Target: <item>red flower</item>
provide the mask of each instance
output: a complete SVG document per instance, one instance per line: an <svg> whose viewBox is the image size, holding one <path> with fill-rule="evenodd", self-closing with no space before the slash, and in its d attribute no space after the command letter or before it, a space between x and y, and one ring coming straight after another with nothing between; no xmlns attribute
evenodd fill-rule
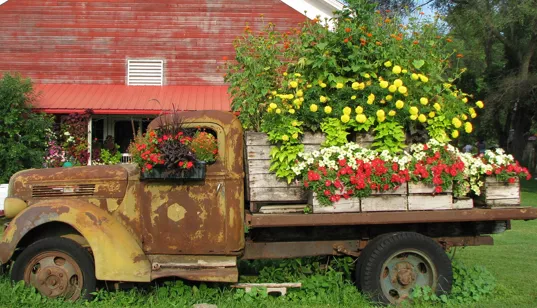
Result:
<svg viewBox="0 0 537 308"><path fill-rule="evenodd" d="M332 193L328 190L325 190L324 193L325 196L330 196L331 194Z"/></svg>
<svg viewBox="0 0 537 308"><path fill-rule="evenodd" d="M492 171L491 170L487 170L486 173L486 175L490 175L488 176L492 175Z"/></svg>
<svg viewBox="0 0 537 308"><path fill-rule="evenodd" d="M151 170L153 167L154 166L148 163L146 163L145 167L147 170Z"/></svg>
<svg viewBox="0 0 537 308"><path fill-rule="evenodd" d="M332 182L330 180L326 180L325 182L325 186L328 187L332 185Z"/></svg>
<svg viewBox="0 0 537 308"><path fill-rule="evenodd" d="M178 163L179 167L181 167L185 164L183 163L185 162L181 161Z"/></svg>
<svg viewBox="0 0 537 308"><path fill-rule="evenodd" d="M338 161L339 165L339 166L344 167L347 163L345 159L342 159Z"/></svg>
<svg viewBox="0 0 537 308"><path fill-rule="evenodd" d="M435 189L435 193L441 193L443 190L441 186L436 186Z"/></svg>
<svg viewBox="0 0 537 308"><path fill-rule="evenodd" d="M508 179L508 182L511 183L515 183L516 181L517 180L513 177L512 177Z"/></svg>
<svg viewBox="0 0 537 308"><path fill-rule="evenodd" d="M193 162L189 161L186 166L187 169L189 169L193 167Z"/></svg>
<svg viewBox="0 0 537 308"><path fill-rule="evenodd" d="M429 149L427 145L428 144L424 144L423 149L425 151L427 151Z"/></svg>

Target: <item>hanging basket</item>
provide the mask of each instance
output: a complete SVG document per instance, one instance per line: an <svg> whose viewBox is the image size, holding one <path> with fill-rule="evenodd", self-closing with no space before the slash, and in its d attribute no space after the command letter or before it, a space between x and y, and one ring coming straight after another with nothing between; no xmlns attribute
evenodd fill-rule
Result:
<svg viewBox="0 0 537 308"><path fill-rule="evenodd" d="M169 169L164 166L160 165L155 166L150 170L143 171L141 175L141 179L146 180L182 180L193 181L204 180L206 176L206 162L202 161L196 161L193 167L189 169Z"/></svg>

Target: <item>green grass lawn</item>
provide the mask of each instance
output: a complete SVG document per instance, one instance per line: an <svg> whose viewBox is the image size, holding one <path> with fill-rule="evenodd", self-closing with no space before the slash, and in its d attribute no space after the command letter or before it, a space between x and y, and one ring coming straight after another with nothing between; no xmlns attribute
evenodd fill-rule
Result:
<svg viewBox="0 0 537 308"><path fill-rule="evenodd" d="M47 300L42 298L32 290L19 286L13 287L6 276L0 278L0 307L31 307L35 306L46 307L117 307L121 306L152 307L189 307L194 303L206 302L216 304L220 307L364 307L370 306L365 298L355 290L354 286L335 277L328 275L318 280L314 276L304 284L302 290L288 294L287 299L266 297L259 294L254 296L219 287L206 287L202 284L185 286L181 284L160 285L147 291L133 290L125 292L99 292L96 301L91 303L67 303L56 300ZM511 230L502 234L494 235L495 245L457 249L454 258L470 266L476 265L483 266L495 276L497 284L494 293L475 303L466 305L461 307L537 307L537 292L535 280L537 276L537 221L513 221ZM522 203L526 206L537 206L537 181L523 182Z"/></svg>

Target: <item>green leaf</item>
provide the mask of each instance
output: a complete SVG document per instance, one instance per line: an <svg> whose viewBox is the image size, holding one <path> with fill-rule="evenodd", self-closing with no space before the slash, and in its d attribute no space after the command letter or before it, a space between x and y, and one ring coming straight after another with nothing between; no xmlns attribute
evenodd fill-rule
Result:
<svg viewBox="0 0 537 308"><path fill-rule="evenodd" d="M423 60L415 60L412 62L413 66L417 69L420 69L425 63L425 61Z"/></svg>

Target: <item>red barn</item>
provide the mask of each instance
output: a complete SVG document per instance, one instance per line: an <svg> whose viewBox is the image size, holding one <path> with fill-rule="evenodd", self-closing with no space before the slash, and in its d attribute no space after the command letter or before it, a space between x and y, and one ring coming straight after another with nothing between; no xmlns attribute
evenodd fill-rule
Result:
<svg viewBox="0 0 537 308"><path fill-rule="evenodd" d="M101 140L111 134L122 147L132 137L131 120L135 119L140 126L144 119L175 106L178 110L229 109L229 99L223 79L223 72L218 70L224 56L233 57L233 40L242 33L247 22L252 29L260 29L264 23L273 22L280 29L294 28L307 17L330 17L333 10L342 8L342 4L335 0L261 0L257 1L239 0L159 0L151 1L129 0L96 0L92 1L70 0L0 0L0 72L18 72L34 81L41 96L35 107L48 113L63 114L93 109L93 135Z"/></svg>

